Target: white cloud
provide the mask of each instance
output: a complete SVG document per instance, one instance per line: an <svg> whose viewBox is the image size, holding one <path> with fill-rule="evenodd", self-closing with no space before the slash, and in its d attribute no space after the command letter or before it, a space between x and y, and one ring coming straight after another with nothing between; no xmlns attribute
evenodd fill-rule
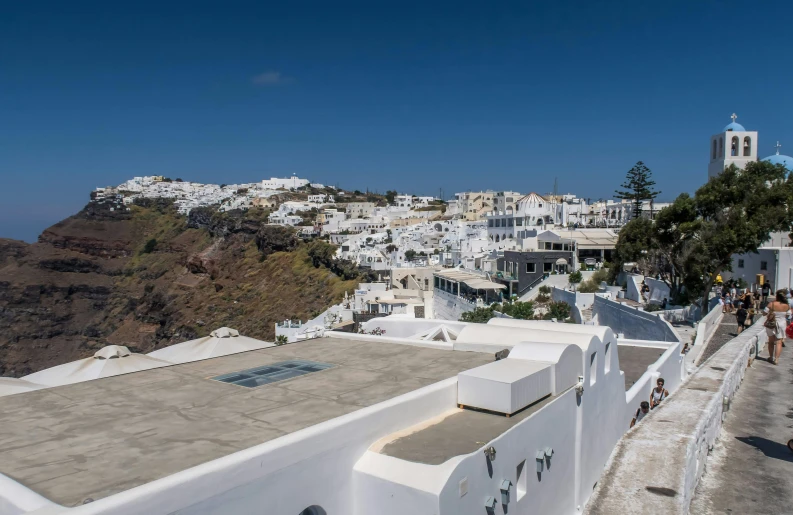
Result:
<svg viewBox="0 0 793 515"><path fill-rule="evenodd" d="M257 85L267 86L272 85L288 84L294 82L293 78L285 76L279 71L267 71L257 75L252 78L252 82Z"/></svg>

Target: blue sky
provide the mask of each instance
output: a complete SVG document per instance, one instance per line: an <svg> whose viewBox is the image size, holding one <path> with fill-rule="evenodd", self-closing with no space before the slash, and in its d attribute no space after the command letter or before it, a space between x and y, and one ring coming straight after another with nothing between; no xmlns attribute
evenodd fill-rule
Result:
<svg viewBox="0 0 793 515"><path fill-rule="evenodd" d="M791 42L785 21L793 15L793 2L670 1L666 2L457 2L127 2L15 2L4 7L0 22L0 236L32 241L46 227L81 209L94 186L115 185L133 176L158 174L202 182L231 183L292 174L347 188L432 194L482 188L549 192L557 176L560 190L591 198L610 197L632 164L641 159L651 168L665 201L697 188L707 177L709 137L729 122L732 111L749 130L759 130L760 156L772 154L777 139L793 154L789 60Z"/></svg>

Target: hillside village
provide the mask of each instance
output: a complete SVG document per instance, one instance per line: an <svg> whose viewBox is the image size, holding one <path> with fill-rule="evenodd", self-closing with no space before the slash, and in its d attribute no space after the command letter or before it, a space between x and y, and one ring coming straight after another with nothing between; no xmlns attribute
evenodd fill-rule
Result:
<svg viewBox="0 0 793 515"><path fill-rule="evenodd" d="M335 246L336 258L370 271L377 281L362 284L343 301L308 321L286 320L276 325L275 334L290 341L315 335L318 331L345 326L358 331L361 321L372 317L403 313L409 316L458 320L463 313L509 299L549 299L547 284L540 294L539 285L558 275L560 286L567 286L566 275L580 268L591 271L606 265L615 246L619 229L633 217L630 201L621 200L589 201L571 194L525 194L515 191L457 192L451 200L388 191L384 194L345 190L293 176L252 183L227 185L202 184L158 176L136 177L115 187L97 188L92 194L92 202L111 205L110 210L124 210L147 199L169 199L180 213L189 217L192 210L209 209L222 213L258 210L270 225L292 227L304 239L322 238ZM665 204L644 205L642 215L649 217Z"/></svg>

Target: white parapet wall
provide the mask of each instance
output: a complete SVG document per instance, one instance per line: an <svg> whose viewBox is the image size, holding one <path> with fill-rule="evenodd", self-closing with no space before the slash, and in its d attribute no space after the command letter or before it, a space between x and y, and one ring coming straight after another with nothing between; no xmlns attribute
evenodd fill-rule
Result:
<svg viewBox="0 0 793 515"><path fill-rule="evenodd" d="M593 305L593 314L597 319L599 325L611 327L615 333L623 334L627 338L665 341L674 342L679 341L678 335L670 324L661 316L611 300L596 295Z"/></svg>
<svg viewBox="0 0 793 515"><path fill-rule="evenodd" d="M617 447L588 507L586 513L593 515L610 515L616 513L644 513L687 514L695 489L706 466L709 451L720 432L725 411L743 378L752 352L763 334L762 320L729 342L692 375L679 391L673 394L624 437Z"/></svg>

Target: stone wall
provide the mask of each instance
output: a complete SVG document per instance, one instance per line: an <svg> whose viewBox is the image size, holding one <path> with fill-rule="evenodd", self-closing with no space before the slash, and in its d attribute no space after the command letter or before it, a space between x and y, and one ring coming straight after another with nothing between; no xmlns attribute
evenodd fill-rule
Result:
<svg viewBox="0 0 793 515"><path fill-rule="evenodd" d="M750 359L763 332L762 320L728 343L692 375L689 380L624 437L616 448L585 512L591 515L622 513L646 513L687 514L696 487L705 468L709 450L720 433L723 418L728 415L730 401L741 383Z"/></svg>

